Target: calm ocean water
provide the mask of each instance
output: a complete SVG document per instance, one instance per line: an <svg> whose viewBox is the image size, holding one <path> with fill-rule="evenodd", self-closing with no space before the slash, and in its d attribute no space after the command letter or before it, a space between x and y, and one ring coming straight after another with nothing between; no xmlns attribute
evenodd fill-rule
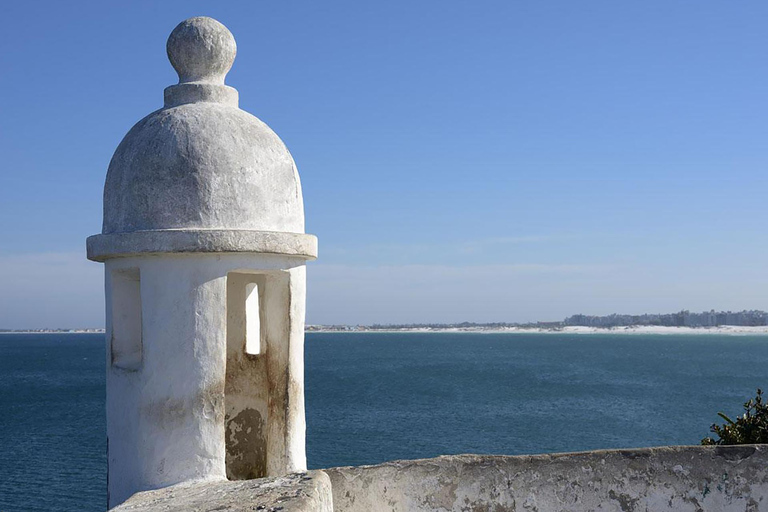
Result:
<svg viewBox="0 0 768 512"><path fill-rule="evenodd" d="M456 334L348 334L310 333L306 343L307 458L311 468L460 453L518 454L674 444L698 444L719 411L736 414L758 386L768 387L768 337L708 336ZM0 339L0 512L31 511L100 511L105 505L104 335L65 334L1 334Z"/></svg>

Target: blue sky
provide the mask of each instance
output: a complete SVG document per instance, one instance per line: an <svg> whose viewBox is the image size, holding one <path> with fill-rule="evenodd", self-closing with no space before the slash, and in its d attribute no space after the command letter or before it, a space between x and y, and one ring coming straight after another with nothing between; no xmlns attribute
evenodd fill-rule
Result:
<svg viewBox="0 0 768 512"><path fill-rule="evenodd" d="M2 5L5 23L0 42L0 328L103 325L101 265L85 261L84 238L101 230L101 190L111 153L134 122L162 105L162 89L178 80L165 55L165 40L177 22L194 15L213 16L229 27L238 41L238 55L227 82L240 90L241 107L267 122L287 143L302 174L308 231L320 238L320 259L309 267L308 323L337 323L553 320L574 313L598 314L710 309L768 308L767 142L768 6L765 2L565 0L555 1L393 2L15 2Z"/></svg>

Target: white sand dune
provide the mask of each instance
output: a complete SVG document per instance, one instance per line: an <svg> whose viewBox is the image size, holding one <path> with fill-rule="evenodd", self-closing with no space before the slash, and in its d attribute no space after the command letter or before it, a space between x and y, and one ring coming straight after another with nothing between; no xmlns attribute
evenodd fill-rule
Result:
<svg viewBox="0 0 768 512"><path fill-rule="evenodd" d="M729 326L707 327L679 327L657 326L632 326L605 328L577 326L567 326L560 328L512 328L488 330L478 329L479 331L488 332L548 333L589 334L636 334L691 335L768 335L768 326Z"/></svg>
<svg viewBox="0 0 768 512"><path fill-rule="evenodd" d="M442 332L497 333L546 334L571 334L588 335L592 334L657 335L768 335L768 326L729 326L707 327L678 327L656 326L629 326L606 328L578 326L568 326L555 328L519 327L494 328L488 327L445 327L428 327L393 329L370 329L361 327L345 330L318 328L313 329L312 332L343 332L359 333L364 332L391 333L431 333Z"/></svg>

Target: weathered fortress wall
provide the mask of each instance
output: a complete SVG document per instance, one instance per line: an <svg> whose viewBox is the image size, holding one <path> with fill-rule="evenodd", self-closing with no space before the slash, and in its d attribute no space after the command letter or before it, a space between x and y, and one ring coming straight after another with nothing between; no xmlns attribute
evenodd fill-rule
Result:
<svg viewBox="0 0 768 512"><path fill-rule="evenodd" d="M211 511L234 512L256 511L271 512L333 512L332 495L328 476L323 471L310 471L278 477L264 478L254 480L191 482L156 490L137 493L127 501L112 510L114 512L205 512Z"/></svg>
<svg viewBox="0 0 768 512"><path fill-rule="evenodd" d="M493 456L459 455L420 460L390 462L373 466L341 467L278 478L171 488L139 494L115 510L121 512L180 511L233 511L262 510L340 512L466 511L525 512L585 511L626 512L753 512L768 511L768 445L725 447L668 447L527 456Z"/></svg>
<svg viewBox="0 0 768 512"><path fill-rule="evenodd" d="M447 456L424 460L392 462L375 466L335 468L327 471L332 483L335 511L594 511L692 511L749 511L768 510L768 446L744 446L740 447L668 447L628 450L597 451L567 454L524 456Z"/></svg>

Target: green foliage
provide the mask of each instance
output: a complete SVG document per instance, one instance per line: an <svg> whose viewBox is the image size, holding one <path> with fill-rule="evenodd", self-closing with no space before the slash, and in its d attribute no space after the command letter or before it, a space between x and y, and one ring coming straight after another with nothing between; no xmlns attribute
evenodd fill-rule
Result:
<svg viewBox="0 0 768 512"><path fill-rule="evenodd" d="M745 412L734 421L723 413L717 413L726 422L722 425L713 424L710 429L712 433L716 434L719 438L707 437L701 440L701 445L725 445L748 444L759 444L768 443L768 404L764 403L762 390L758 388L756 397L747 401L744 405Z"/></svg>

